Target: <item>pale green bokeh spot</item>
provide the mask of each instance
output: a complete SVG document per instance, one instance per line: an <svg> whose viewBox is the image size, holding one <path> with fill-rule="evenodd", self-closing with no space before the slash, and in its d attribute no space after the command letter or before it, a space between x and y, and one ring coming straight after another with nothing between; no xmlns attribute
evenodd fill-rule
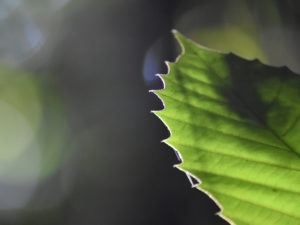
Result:
<svg viewBox="0 0 300 225"><path fill-rule="evenodd" d="M20 70L10 68L4 65L0 65L0 122L1 126L0 133L0 179L6 182L21 183L36 182L47 178L56 172L60 167L66 158L68 154L66 142L68 138L68 124L66 118L64 106L60 98L58 90L53 89L52 80L42 75L32 74L24 72Z"/></svg>
<svg viewBox="0 0 300 225"><path fill-rule="evenodd" d="M35 135L33 130L27 121L21 113L17 111L8 104L6 102L0 101L0 122L1 126L0 133L0 146L1 151L0 160L0 173L4 171L7 166L8 166L25 151L34 140Z"/></svg>

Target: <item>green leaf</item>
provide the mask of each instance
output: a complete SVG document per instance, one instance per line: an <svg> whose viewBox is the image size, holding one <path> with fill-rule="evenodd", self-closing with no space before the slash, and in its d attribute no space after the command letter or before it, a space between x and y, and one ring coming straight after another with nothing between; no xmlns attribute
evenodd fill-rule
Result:
<svg viewBox="0 0 300 225"><path fill-rule="evenodd" d="M224 54L204 48L187 39L175 31L175 35L182 48L182 53L175 63L168 63L169 75L158 75L165 81L165 89L154 92L163 100L165 110L155 112L169 128L171 135L165 142L179 152L183 162L178 168L190 174L202 183L196 187L214 199L221 208L220 215L233 224L242 225L248 224L255 225L300 225L300 77L292 72L286 67L272 67L261 64L258 60L248 61L232 54Z"/></svg>

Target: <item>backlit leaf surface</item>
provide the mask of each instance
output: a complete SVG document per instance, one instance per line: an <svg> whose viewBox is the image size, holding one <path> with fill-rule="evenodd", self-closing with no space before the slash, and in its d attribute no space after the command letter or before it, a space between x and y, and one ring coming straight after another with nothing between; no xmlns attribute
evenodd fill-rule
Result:
<svg viewBox="0 0 300 225"><path fill-rule="evenodd" d="M232 54L224 54L201 47L175 31L173 31L182 48L182 53L175 63L168 63L169 69L169 75L159 75L164 82L165 88L155 92L162 100L165 106L164 110L155 112L169 128L171 135L165 142L178 151L183 161L178 168L191 174L202 182L197 187L211 196L221 207L220 215L233 224L240 225L300 225L300 76L292 72L286 67L274 67L263 65L257 60L248 61Z"/></svg>

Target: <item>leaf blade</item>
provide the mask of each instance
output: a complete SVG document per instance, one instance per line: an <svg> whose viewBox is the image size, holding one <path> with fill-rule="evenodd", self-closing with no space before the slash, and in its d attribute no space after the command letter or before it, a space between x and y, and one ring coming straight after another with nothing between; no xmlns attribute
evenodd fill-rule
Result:
<svg viewBox="0 0 300 225"><path fill-rule="evenodd" d="M232 54L228 55L206 49L196 44L175 32L176 37L180 44L183 52L175 63L169 63L169 74L161 76L165 83L166 88L155 92L164 102L165 110L154 112L169 128L171 135L165 142L180 152L183 162L178 168L188 172L202 181L198 189L204 189L213 195L224 208L222 214L237 224L299 224L300 220L299 210L300 200L300 160L299 156L300 148L300 114L293 102L300 102L300 94L297 90L300 86L300 78L285 68L276 68L263 65L256 60L248 61L237 57ZM252 210L253 215L244 216L248 208ZM247 74L249 79L240 72L248 68ZM280 110L288 114L283 116ZM263 210L266 214L260 215ZM238 207L233 205L240 205L242 209ZM249 83L251 88L246 87ZM242 84L242 88L237 85Z"/></svg>

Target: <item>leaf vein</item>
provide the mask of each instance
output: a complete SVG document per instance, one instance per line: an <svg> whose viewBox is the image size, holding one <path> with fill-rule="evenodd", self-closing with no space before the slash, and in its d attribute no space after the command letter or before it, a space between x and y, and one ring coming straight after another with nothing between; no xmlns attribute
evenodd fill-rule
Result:
<svg viewBox="0 0 300 225"><path fill-rule="evenodd" d="M299 168L291 167L289 167L277 164L264 161L260 161L246 157L242 157L238 155L231 154L217 151L214 150L201 148L199 147L186 144L177 142L178 141L169 141L177 145L179 145L191 148L198 149L198 150L208 152L214 154L230 157L234 158L251 162L259 164L263 164L269 166L277 167L281 169L284 169L291 170L299 172L300 170Z"/></svg>
<svg viewBox="0 0 300 225"><path fill-rule="evenodd" d="M196 124L181 120L181 119L176 118L164 115L163 117L165 117L181 123L190 125L191 126L195 127L202 128L213 131L213 132L223 134L223 135L233 137L241 140L250 142L263 145L274 148L282 150L286 150L290 151L288 150L290 149L284 148L277 146L262 142L252 139L251 139L237 135L228 133L218 130L214 129L209 127L203 126Z"/></svg>
<svg viewBox="0 0 300 225"><path fill-rule="evenodd" d="M262 129L264 128L262 127L258 124L246 121L235 119L228 116L223 115L200 107L187 102L183 101L179 99L168 95L161 92L158 94L161 95L171 99L175 101L177 101L181 103L196 109L203 112L203 111L215 116L220 117L224 119L232 121L243 124L247 125L256 126Z"/></svg>
<svg viewBox="0 0 300 225"><path fill-rule="evenodd" d="M227 196L227 197L235 199L250 204L260 207L265 208L269 210L273 211L277 213L283 214L283 215L291 217L298 220L300 219L300 217L295 216L285 212L283 212L277 209L275 209L271 207L260 204L256 202L249 201L245 199L235 196L219 191L218 191L211 189L213 192L223 195Z"/></svg>
<svg viewBox="0 0 300 225"><path fill-rule="evenodd" d="M300 112L294 121L290 126L291 127L287 128L287 129L282 135L281 133L281 137L283 137L287 135L292 129L293 131L293 129L296 125L298 122L300 118Z"/></svg>
<svg viewBox="0 0 300 225"><path fill-rule="evenodd" d="M193 171L197 171L199 172L208 174L218 176L235 180L240 181L245 183L249 183L253 185L265 187L266 188L275 189L286 192L293 194L299 195L300 193L300 192L295 191L286 189L281 187L274 186L265 184L266 183L261 183L255 182L251 180L241 179L243 178L238 177L230 176L222 174L215 172L210 171L202 170L198 168L194 168L196 169L190 169ZM201 181L201 178L200 179Z"/></svg>
<svg viewBox="0 0 300 225"><path fill-rule="evenodd" d="M170 80L167 81L171 83L172 83L180 87L184 88L190 92L194 93L199 96L204 97L214 102L217 102L221 104L227 105L228 103L228 102L217 99L204 94L198 92L178 83Z"/></svg>

